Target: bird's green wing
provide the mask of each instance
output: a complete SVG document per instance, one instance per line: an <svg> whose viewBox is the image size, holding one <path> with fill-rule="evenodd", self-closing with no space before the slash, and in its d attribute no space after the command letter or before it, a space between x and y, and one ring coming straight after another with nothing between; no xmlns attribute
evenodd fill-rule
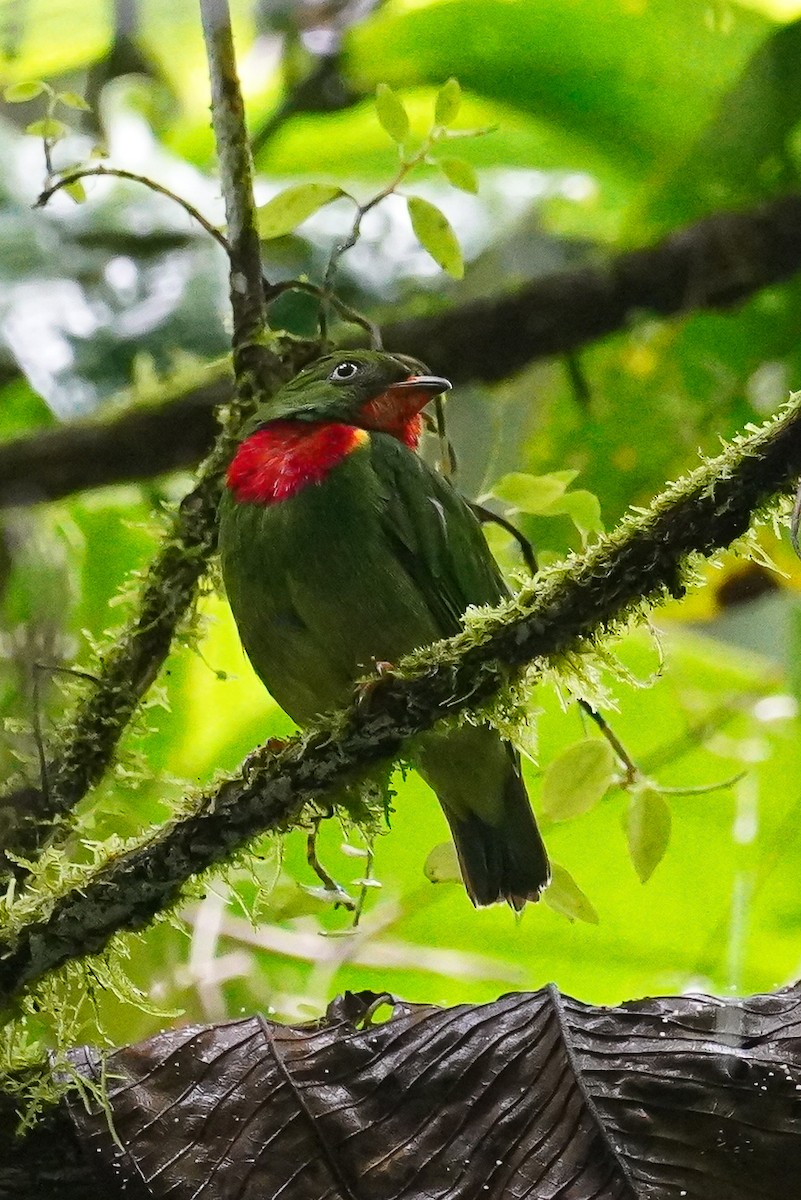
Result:
<svg viewBox="0 0 801 1200"><path fill-rule="evenodd" d="M371 436L372 467L379 482L383 501L382 518L386 538L395 556L422 595L443 636L458 632L465 609L470 605L493 605L509 594L499 569L489 549L478 521L466 502L444 478L429 468L425 462L394 439L380 434Z"/></svg>

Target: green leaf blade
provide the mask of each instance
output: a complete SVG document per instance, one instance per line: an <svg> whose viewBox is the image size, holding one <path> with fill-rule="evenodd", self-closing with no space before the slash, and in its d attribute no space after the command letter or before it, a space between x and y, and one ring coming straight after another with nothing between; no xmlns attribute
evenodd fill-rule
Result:
<svg viewBox="0 0 801 1200"><path fill-rule="evenodd" d="M599 925L599 916L591 902L567 869L556 863L551 863L551 882L543 894L542 899L551 909L571 922L578 920L590 924Z"/></svg>
<svg viewBox="0 0 801 1200"><path fill-rule="evenodd" d="M605 532L601 516L600 503L598 497L593 493L585 489L578 489L562 496L544 515L557 515L561 514L569 516L585 543L591 535L601 535Z"/></svg>
<svg viewBox="0 0 801 1200"><path fill-rule="evenodd" d="M382 127L392 140L400 146L406 141L409 133L409 118L403 103L394 91L387 84L381 83L377 85L375 102L378 118Z"/></svg>
<svg viewBox="0 0 801 1200"><path fill-rule="evenodd" d="M646 883L662 860L668 847L671 835L672 819L670 808L662 795L650 788L645 788L632 795L623 822L627 840L630 858L641 883Z"/></svg>
<svg viewBox="0 0 801 1200"><path fill-rule="evenodd" d="M79 178L65 183L62 189L78 204L85 202L86 198L86 191L83 183Z"/></svg>
<svg viewBox="0 0 801 1200"><path fill-rule="evenodd" d="M7 86L3 91L3 98L9 103L23 103L35 98L43 93L46 89L43 82L35 80L30 80Z"/></svg>
<svg viewBox="0 0 801 1200"><path fill-rule="evenodd" d="M536 515L546 515L552 511L552 506L563 497L567 486L576 477L577 471L561 471L537 476L521 472L512 472L499 479L492 488L492 494L518 511Z"/></svg>
<svg viewBox="0 0 801 1200"><path fill-rule="evenodd" d="M465 192L473 194L478 194L478 178L474 169L471 164L462 159L456 158L444 158L439 161L439 166L451 185Z"/></svg>
<svg viewBox="0 0 801 1200"><path fill-rule="evenodd" d="M464 265L461 250L455 234L446 217L435 205L418 197L408 197L407 206L413 230L420 243L439 266L455 279L461 279L464 274Z"/></svg>
<svg viewBox="0 0 801 1200"><path fill-rule="evenodd" d="M588 738L573 745L551 762L545 772L542 794L542 806L545 813L551 820L558 821L568 820L586 813L598 803L613 782L615 770L615 758L611 747L606 740L598 738Z"/></svg>
<svg viewBox="0 0 801 1200"><path fill-rule="evenodd" d="M435 124L439 126L448 126L455 120L461 106L461 88L456 78L450 77L438 92L435 104Z"/></svg>
<svg viewBox="0 0 801 1200"><path fill-rule="evenodd" d="M46 118L33 122L27 126L25 132L33 136L44 138L50 141L56 141L68 135L71 131L70 126L63 122L52 117Z"/></svg>
<svg viewBox="0 0 801 1200"><path fill-rule="evenodd" d="M339 186L315 182L290 186L257 209L258 232L261 240L269 240L286 235L328 203L347 194Z"/></svg>
<svg viewBox="0 0 801 1200"><path fill-rule="evenodd" d="M71 91L62 91L57 93L57 100L66 106L81 111L91 111L91 106L82 96L75 92Z"/></svg>
<svg viewBox="0 0 801 1200"><path fill-rule="evenodd" d="M461 882L462 877L454 844L449 841L434 846L425 860L423 871L427 879L432 883Z"/></svg>

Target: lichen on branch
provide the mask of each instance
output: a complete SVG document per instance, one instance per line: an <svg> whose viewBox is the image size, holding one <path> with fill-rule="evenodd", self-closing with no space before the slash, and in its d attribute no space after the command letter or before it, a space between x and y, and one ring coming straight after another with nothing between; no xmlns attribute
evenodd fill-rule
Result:
<svg viewBox="0 0 801 1200"><path fill-rule="evenodd" d="M5 1003L58 965L102 949L116 932L141 928L160 912L177 903L188 880L238 854L256 834L290 827L308 802L328 797L375 765L398 754L405 741L441 720L485 703L526 666L531 676L592 650L602 636L619 631L631 617L685 589L695 560L726 548L746 533L752 520L790 489L801 470L801 397L795 397L785 409L761 428L753 429L658 496L648 510L632 512L612 534L538 577L497 608L470 613L463 633L410 656L393 671L355 690L351 705L274 754L267 750L249 760L241 772L194 799L185 815L135 847L112 858L58 895L50 889L38 905L33 894L7 906L0 945L0 1004Z"/></svg>

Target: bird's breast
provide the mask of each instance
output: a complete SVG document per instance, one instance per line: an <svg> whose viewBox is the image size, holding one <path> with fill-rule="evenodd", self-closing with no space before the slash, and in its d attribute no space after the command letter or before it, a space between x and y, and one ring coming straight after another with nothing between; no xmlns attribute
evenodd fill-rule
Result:
<svg viewBox="0 0 801 1200"><path fill-rule="evenodd" d="M369 441L369 435L365 430L344 424L290 420L277 420L254 432L240 444L227 472L226 483L236 502L249 504L272 505L289 499L310 486L322 483L332 470L356 449Z"/></svg>

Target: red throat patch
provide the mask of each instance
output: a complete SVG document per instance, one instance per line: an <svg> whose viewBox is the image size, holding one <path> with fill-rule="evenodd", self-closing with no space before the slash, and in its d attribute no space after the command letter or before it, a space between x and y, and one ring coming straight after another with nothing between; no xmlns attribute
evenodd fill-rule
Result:
<svg viewBox="0 0 801 1200"><path fill-rule="evenodd" d="M403 443L412 450L416 450L422 433L423 419L419 411L415 411L410 415L399 412L397 403L383 394L365 403L360 410L360 417L366 427L389 434Z"/></svg>
<svg viewBox="0 0 801 1200"><path fill-rule="evenodd" d="M318 484L351 452L370 438L364 430L349 425L291 420L277 420L251 435L240 444L227 472L227 485L239 502L269 505L290 498L311 484Z"/></svg>

